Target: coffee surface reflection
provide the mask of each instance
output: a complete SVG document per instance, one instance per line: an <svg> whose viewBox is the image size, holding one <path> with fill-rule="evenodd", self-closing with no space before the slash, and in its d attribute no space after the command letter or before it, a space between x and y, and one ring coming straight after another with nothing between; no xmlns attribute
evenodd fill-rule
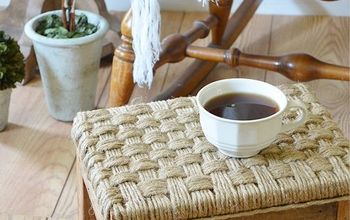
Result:
<svg viewBox="0 0 350 220"><path fill-rule="evenodd" d="M264 118L272 115L279 111L278 104L269 98L261 95L245 93L228 93L213 98L204 104L204 108L211 113L219 117L234 120L252 120Z"/></svg>

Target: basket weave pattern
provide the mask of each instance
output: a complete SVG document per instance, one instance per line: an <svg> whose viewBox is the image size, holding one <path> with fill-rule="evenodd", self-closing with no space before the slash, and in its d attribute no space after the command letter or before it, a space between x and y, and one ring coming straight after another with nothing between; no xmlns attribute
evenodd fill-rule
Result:
<svg viewBox="0 0 350 220"><path fill-rule="evenodd" d="M77 147L77 155L81 165L86 172L86 177L92 187L92 192L97 199L99 210L105 218L124 219L182 219L218 216L298 203L321 200L349 195L350 182L349 159L349 142L327 112L303 84L280 86L289 99L299 99L307 105L311 114L305 125L286 133L280 133L273 143L254 157L243 159L230 158L220 153L205 139L200 126L197 107L194 98L181 98L145 104L141 104L79 113L74 122L72 136ZM290 113L285 116L285 123L293 119L298 114Z"/></svg>

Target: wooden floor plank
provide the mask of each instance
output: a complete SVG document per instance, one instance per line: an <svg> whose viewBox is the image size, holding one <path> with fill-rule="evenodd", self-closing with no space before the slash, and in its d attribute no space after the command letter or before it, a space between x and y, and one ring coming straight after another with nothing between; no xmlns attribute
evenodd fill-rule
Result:
<svg viewBox="0 0 350 220"><path fill-rule="evenodd" d="M75 163L74 163L67 181L61 195L59 199L56 207L54 211L51 216L51 217L56 218L63 217L67 219L75 219L78 213L77 204L77 184Z"/></svg>
<svg viewBox="0 0 350 220"><path fill-rule="evenodd" d="M11 99L10 109L9 124L6 130L0 133L0 213L15 213L27 215L50 216L55 206L67 177L75 155L73 146L70 137L70 132L71 124L57 121L52 118L48 115L40 82L38 80L30 85L14 89Z"/></svg>
<svg viewBox="0 0 350 220"><path fill-rule="evenodd" d="M58 218L54 218L38 216L21 215L13 214L0 213L0 220L65 220L67 219Z"/></svg>
<svg viewBox="0 0 350 220"><path fill-rule="evenodd" d="M38 217L28 216L20 215L4 214L0 214L0 220L48 220L48 218L46 217Z"/></svg>
<svg viewBox="0 0 350 220"><path fill-rule="evenodd" d="M110 80L111 66L109 66L108 69L104 69L106 70L104 71L109 73L108 77L106 77L106 81L105 86L104 86L101 94L100 95L98 100L95 101L97 101L96 108L98 109L103 108L107 106L109 92L110 84Z"/></svg>
<svg viewBox="0 0 350 220"><path fill-rule="evenodd" d="M349 31L350 17L334 17L320 16L304 17L282 16L273 17L270 55L281 55L281 54L302 52L311 54L319 59L323 61L341 65L350 65L349 55L350 51L350 42ZM350 120L349 110L350 90L350 83L332 80L316 80L305 84L309 85L322 104L329 110L339 124L346 136L350 136L349 124ZM268 72L266 81L272 84L293 83L290 80L276 73Z"/></svg>
<svg viewBox="0 0 350 220"><path fill-rule="evenodd" d="M107 86L109 86L109 83L111 71L111 63L112 57L110 57L103 59L101 62L100 68L98 74L98 83L96 92L96 96L95 105L97 109L102 108L105 106L106 106L104 101L105 97L105 91Z"/></svg>
<svg viewBox="0 0 350 220"><path fill-rule="evenodd" d="M111 57L109 57L107 58L102 60L98 74L98 82L96 95L96 99L95 101L97 108L104 107L100 105L101 100L104 93L105 88L109 82L110 75L111 71Z"/></svg>

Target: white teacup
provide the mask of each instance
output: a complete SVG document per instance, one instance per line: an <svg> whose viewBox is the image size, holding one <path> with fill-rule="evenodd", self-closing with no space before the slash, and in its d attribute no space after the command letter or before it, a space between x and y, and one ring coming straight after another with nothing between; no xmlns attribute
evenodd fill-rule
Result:
<svg viewBox="0 0 350 220"><path fill-rule="evenodd" d="M208 141L217 147L219 151L226 155L234 157L249 157L257 154L263 149L273 142L278 133L289 130L301 125L305 120L307 116L307 112L304 105L295 101L289 101L281 90L274 86L264 82L255 80L239 78L216 81L207 85L198 92L196 98L199 109L200 121L203 131ZM228 93L245 93L258 95L266 97L274 101L278 106L278 111L271 115L263 118L251 120L233 120L220 117L211 113L204 108L205 104L212 99ZM282 113L289 110L291 108L300 108L302 113L300 117L291 123L286 124L282 124Z"/></svg>

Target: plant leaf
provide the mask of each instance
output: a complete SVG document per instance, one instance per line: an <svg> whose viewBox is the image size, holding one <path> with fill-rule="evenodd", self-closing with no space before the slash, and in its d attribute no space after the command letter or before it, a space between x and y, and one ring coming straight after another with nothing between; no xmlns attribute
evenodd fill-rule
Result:
<svg viewBox="0 0 350 220"><path fill-rule="evenodd" d="M36 32L47 37L52 38L58 39L73 38L83 37L94 33L97 31L97 27L95 25L88 23L88 19L86 15L82 14L76 16L76 31L74 32L70 32L66 29L63 26L61 19L62 18L57 15L53 14L46 17L42 20L39 23L36 29Z"/></svg>
<svg viewBox="0 0 350 220"><path fill-rule="evenodd" d="M0 31L0 90L2 90L15 87L15 83L23 81L24 75L24 58L20 50L19 46L15 40L7 35L4 31Z"/></svg>

